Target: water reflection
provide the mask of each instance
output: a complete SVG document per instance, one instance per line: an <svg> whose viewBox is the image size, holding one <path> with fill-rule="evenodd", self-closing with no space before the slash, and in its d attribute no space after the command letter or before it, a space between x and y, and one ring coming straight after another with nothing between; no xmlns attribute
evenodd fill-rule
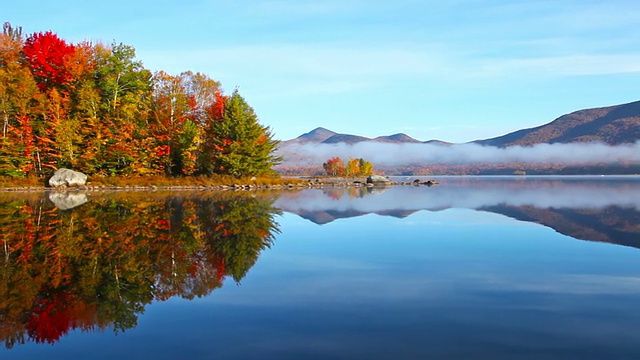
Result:
<svg viewBox="0 0 640 360"><path fill-rule="evenodd" d="M7 348L30 341L53 344L72 329L91 330L113 328L116 333L132 328L147 304L176 296L191 298L207 295L222 285L223 279L228 276L238 283L255 263L263 249L271 245L278 230L275 217L279 212L272 207L275 195L218 193L191 195L185 194L164 196L147 193L126 193L92 197L88 202L85 194L17 194L0 194L0 221L2 249L0 276L0 339Z"/></svg>
<svg viewBox="0 0 640 360"><path fill-rule="evenodd" d="M368 188L309 190L294 196L283 196L274 204L285 211L297 214L317 224L325 224L339 219L355 217L373 213L380 215L402 218L420 210L437 211L453 208L460 208L499 213L519 220L540 223L566 235L583 240L607 242L640 248L640 177L526 177L521 178L507 177L446 177L439 179L440 184L433 187L399 186L372 190Z"/></svg>
<svg viewBox="0 0 640 360"><path fill-rule="evenodd" d="M272 269L250 288L232 292L230 303L254 302L262 304L270 300L270 307L244 306L241 311L251 313L243 327L233 325L244 318L228 314L223 302L215 304L225 315L204 323L213 325L216 319L226 319L225 326L189 330L191 323L175 331L178 338L190 340L205 332L242 334L253 329L255 338L284 333L270 327L277 322L289 335L309 339L307 345L327 335L353 339L367 330L364 326L348 334L339 332L349 328L349 305L357 319L371 319L373 326L390 324L392 330L384 336L404 342L408 337L421 335L410 326L394 326L400 318L414 325L416 319L426 319L422 330L436 340L447 323L454 346L460 329L445 318L450 315L480 326L491 325L475 318L480 314L503 321L496 327L507 329L510 320L501 316L500 302L516 299L515 303L538 305L535 294L554 289L579 293L586 292L619 293L637 293L636 278L624 272L591 274L558 271L551 276L539 277L539 262L516 277L510 264L538 258L520 256L509 231L504 239L492 227L487 236L499 239L471 242L460 225L477 211L499 213L522 221L538 222L575 238L640 247L640 177L604 179L558 178L439 178L440 185L432 187L407 185L385 188L339 188L271 193L116 193L101 195L76 193L0 194L0 341L14 353L25 342L54 343L74 329L88 331L111 329L118 333L133 328L147 305L174 297L190 299L206 296L221 287L225 277L240 282L254 265L264 249L272 245L280 228L275 221L281 211L297 214L318 224L370 214L403 218L422 210L425 219L444 214L427 214L451 208L475 210L455 212L455 224L438 227L427 221L414 225L357 219L345 226L287 228L294 238L279 245L280 255L270 253ZM554 246L548 238L526 248L545 255ZM577 254L560 253L558 269ZM485 294L492 294L485 306L471 305ZM255 332L262 318L269 330ZM442 303L438 303L438 286L445 289ZM483 272L483 267L497 266L496 272ZM351 230L359 226L367 229L360 234ZM303 332L315 325L319 332ZM569 299L570 309L580 301ZM523 246L529 239L520 239L517 246ZM528 320L526 312L514 315ZM591 267L594 257L583 262ZM364 299L374 299L366 308ZM440 310L454 304L450 312ZM390 308L398 312L386 317ZM286 321L296 325L287 329ZM496 251L484 251L482 245ZM217 291L216 300L225 291ZM286 347L292 343L286 336ZM605 309L610 309L609 297Z"/></svg>

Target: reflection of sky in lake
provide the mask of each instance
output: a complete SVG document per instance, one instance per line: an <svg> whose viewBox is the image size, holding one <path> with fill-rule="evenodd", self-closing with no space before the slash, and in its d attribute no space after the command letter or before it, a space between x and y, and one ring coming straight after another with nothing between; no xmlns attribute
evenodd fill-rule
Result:
<svg viewBox="0 0 640 360"><path fill-rule="evenodd" d="M201 350L223 348L232 356L251 358L250 354L270 354L275 358L421 358L434 357L457 358L597 358L635 353L640 336L636 330L640 315L636 310L640 294L640 272L637 267L640 253L622 247L575 241L538 225L512 221L499 215L462 210L447 210L439 213L420 212L403 219L370 215L318 226L291 214L285 214L281 220L282 234L273 250L265 253L240 286L227 285L212 296L190 304L191 312L180 310L178 319L154 318L145 327L184 327L183 321L197 323L188 333ZM157 304L168 309L186 304Z"/></svg>
<svg viewBox="0 0 640 360"><path fill-rule="evenodd" d="M52 348L23 346L8 353L20 359L24 354L60 358L90 354L92 359L131 358L320 359L418 359L435 358L458 359L592 359L637 358L640 354L640 311L640 249L593 242L578 241L539 224L514 220L503 215L473 210L496 204L601 208L613 205L639 208L638 183L534 183L524 186L511 183L444 184L434 187L396 187L360 198L331 199L318 190L303 191L296 200L291 193L282 197L276 205L289 210L357 209L365 213L393 209L438 209L443 211L417 211L402 219L371 214L318 225L286 211L278 220L281 232L271 249L266 250L239 285L228 280L208 297L189 301L176 298L148 306L137 327L113 338L94 333L77 332Z"/></svg>

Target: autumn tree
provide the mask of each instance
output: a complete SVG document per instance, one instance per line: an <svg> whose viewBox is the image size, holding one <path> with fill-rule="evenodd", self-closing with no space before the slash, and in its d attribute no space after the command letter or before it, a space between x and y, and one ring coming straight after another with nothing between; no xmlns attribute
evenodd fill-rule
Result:
<svg viewBox="0 0 640 360"><path fill-rule="evenodd" d="M36 83L29 68L28 61L23 51L22 29L13 27L6 22L3 26L3 31L0 35L0 116L2 123L2 129L0 141L0 175L19 177L26 176L33 167L33 160L31 151L33 147L33 141L30 116L31 110L31 100L37 91Z"/></svg>
<svg viewBox="0 0 640 360"><path fill-rule="evenodd" d="M332 176L345 176L346 168L343 160L339 157L334 157L323 163L323 167L327 175Z"/></svg>
<svg viewBox="0 0 640 360"><path fill-rule="evenodd" d="M373 165L369 162L361 158L350 158L346 164L344 162L340 157L334 157L323 163L323 167L327 175L332 176L368 176L373 174Z"/></svg>
<svg viewBox="0 0 640 360"><path fill-rule="evenodd" d="M103 48L98 54L97 65L97 83L101 96L101 102L102 120L107 127L101 156L103 163L100 170L106 174L136 174L145 173L144 169L149 167L147 161L149 152L155 151L142 146L148 135L147 121L149 114L152 89L151 72L143 67L142 62L135 59L135 49L127 45L114 43L109 48Z"/></svg>
<svg viewBox="0 0 640 360"><path fill-rule="evenodd" d="M360 163L359 159L351 158L350 158L347 163L346 170L346 176L356 176L360 174Z"/></svg>
<svg viewBox="0 0 640 360"><path fill-rule="evenodd" d="M274 155L278 142L273 139L269 128L260 124L254 110L236 90L231 96L225 99L221 119L211 121L205 131L207 139L211 148L210 162L203 164L203 172L210 173L228 174L235 177L265 175L271 173L272 167L279 162L280 158Z"/></svg>
<svg viewBox="0 0 640 360"><path fill-rule="evenodd" d="M158 141L158 154L163 157L159 159L166 174L181 175L191 175L197 171L197 160L199 147L201 143L205 126L210 122L210 112L206 110L211 108L216 101L216 94L219 90L219 83L200 73L184 72L178 76L173 76L161 71L154 74L153 81L154 86L152 110L154 125L153 135Z"/></svg>
<svg viewBox="0 0 640 360"><path fill-rule="evenodd" d="M359 158L358 161L359 175L362 176L369 176L373 174L374 168L372 163L364 160L363 158Z"/></svg>
<svg viewBox="0 0 640 360"><path fill-rule="evenodd" d="M24 46L24 51L29 61L30 67L37 82L40 89L44 91L53 87L64 87L72 80L72 76L67 65L69 58L73 56L75 50L74 46L61 39L50 31L44 33L38 32L33 34L26 39Z"/></svg>

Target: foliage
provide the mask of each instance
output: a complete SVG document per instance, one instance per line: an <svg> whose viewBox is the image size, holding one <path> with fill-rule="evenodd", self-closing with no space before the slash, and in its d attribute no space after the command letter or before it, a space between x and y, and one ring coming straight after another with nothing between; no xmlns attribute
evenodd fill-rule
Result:
<svg viewBox="0 0 640 360"><path fill-rule="evenodd" d="M269 173L272 167L281 160L273 154L278 144L273 138L269 128L260 124L254 111L236 89L230 97L224 98L224 108L220 117L212 119L205 131L207 143L211 146L211 161L202 164L204 171L212 173L225 173L236 177L249 176L261 176Z"/></svg>
<svg viewBox="0 0 640 360"><path fill-rule="evenodd" d="M330 176L349 176L353 177L360 176L368 176L373 174L373 164L361 158L350 158L346 164L344 162L340 157L333 157L323 164L323 168L326 174Z"/></svg>
<svg viewBox="0 0 640 360"><path fill-rule="evenodd" d="M0 143L0 176L25 177L31 176L46 177L59 167L70 167L91 175L171 175L229 174L237 177L268 174L278 160L273 154L277 145L267 127L260 125L253 110L237 92L225 97L218 82L201 73L186 72L173 76L161 71L151 74L136 57L134 47L120 43L106 44L85 42L72 45L51 32L37 32L24 39L21 30L5 23L0 39L0 120L2 124Z"/></svg>

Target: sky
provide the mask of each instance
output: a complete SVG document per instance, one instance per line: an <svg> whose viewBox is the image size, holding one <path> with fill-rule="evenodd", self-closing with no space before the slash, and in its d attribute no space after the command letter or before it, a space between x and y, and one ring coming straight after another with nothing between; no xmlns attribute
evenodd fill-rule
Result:
<svg viewBox="0 0 640 360"><path fill-rule="evenodd" d="M457 143L499 136L513 131L545 124L564 114L583 109L640 101L640 2L620 0L603 1L583 0L542 1L418 0L332 0L140 1L33 0L26 2L12 1L2 5L0 20L22 27L24 35L49 30L73 44L84 40L122 43L135 47L137 57L149 71L163 70L175 75L185 71L201 72L220 82L227 94L237 88L277 140L289 140L318 127L369 137L404 133L423 141L435 139Z"/></svg>

